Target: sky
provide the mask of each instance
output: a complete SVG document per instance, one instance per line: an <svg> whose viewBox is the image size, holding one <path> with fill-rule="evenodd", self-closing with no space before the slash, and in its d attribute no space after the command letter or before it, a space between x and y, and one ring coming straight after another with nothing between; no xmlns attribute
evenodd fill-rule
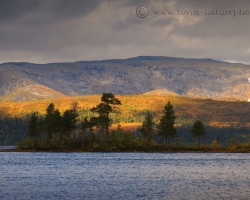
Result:
<svg viewBox="0 0 250 200"><path fill-rule="evenodd" d="M70 62L86 60L120 59L139 56L165 56L191 58L211 58L217 60L250 64L250 0L230 0L164 0L160 1L140 0L56 0L0 0L0 63L9 62L26 62L39 63L62 62Z"/></svg>

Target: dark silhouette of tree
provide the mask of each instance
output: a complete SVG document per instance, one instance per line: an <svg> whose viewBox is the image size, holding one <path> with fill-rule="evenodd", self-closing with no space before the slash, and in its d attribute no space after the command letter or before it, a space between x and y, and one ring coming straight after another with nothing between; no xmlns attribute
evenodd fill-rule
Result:
<svg viewBox="0 0 250 200"><path fill-rule="evenodd" d="M71 106L72 106L71 110L73 119L73 124L74 128L73 126L74 134L74 138L73 138L75 142L76 137L75 139L75 136L76 124L78 121L77 117L79 116L78 111L78 102L73 102Z"/></svg>
<svg viewBox="0 0 250 200"><path fill-rule="evenodd" d="M31 141L32 145L31 143L32 149L34 145L34 141L35 137L38 137L39 136L38 121L38 114L37 112L33 112L31 115L31 116L28 122L28 134L31 139Z"/></svg>
<svg viewBox="0 0 250 200"><path fill-rule="evenodd" d="M54 142L56 138L58 138L59 135L61 131L62 127L62 118L59 110L57 109L56 109L53 114L53 136Z"/></svg>
<svg viewBox="0 0 250 200"><path fill-rule="evenodd" d="M84 135L84 133L85 135L88 128L91 132L93 131L93 127L97 125L96 124L92 119L92 121L87 119L87 117L85 117L81 124L82 136L82 149L83 147Z"/></svg>
<svg viewBox="0 0 250 200"><path fill-rule="evenodd" d="M43 138L44 130L44 117L43 116L39 116L38 123L38 130L41 138Z"/></svg>
<svg viewBox="0 0 250 200"><path fill-rule="evenodd" d="M70 135L71 131L75 128L74 120L74 116L75 116L73 112L71 111L73 110L65 110L63 114L62 121L62 129L63 133L67 135L70 141Z"/></svg>
<svg viewBox="0 0 250 200"><path fill-rule="evenodd" d="M30 115L28 119L16 117L10 117L0 118L0 145L14 145L21 141L22 141L26 140L29 136L28 135L28 122L30 118Z"/></svg>
<svg viewBox="0 0 250 200"><path fill-rule="evenodd" d="M151 144L151 141L153 137L154 128L153 130L154 125L153 118L152 114L148 111L142 124L142 129L141 127L140 131L143 137L146 141L146 144L149 145Z"/></svg>
<svg viewBox="0 0 250 200"><path fill-rule="evenodd" d="M206 134L205 129L203 124L200 120L196 120L198 121L195 121L192 128L190 132L192 136L198 138L198 141L200 147L200 144L201 136Z"/></svg>
<svg viewBox="0 0 250 200"><path fill-rule="evenodd" d="M91 111L99 114L99 116L97 119L99 127L100 125L101 133L105 131L105 138L106 142L108 138L109 127L112 123L111 119L109 118L109 114L112 113L117 113L119 112L118 105L122 105L120 100L116 98L115 98L114 94L110 93L103 93L101 99L101 103L95 107L92 108Z"/></svg>
<svg viewBox="0 0 250 200"><path fill-rule="evenodd" d="M172 143L173 145L173 138L177 136L177 132L175 127L174 126L176 117L173 108L169 100L169 102L165 105L164 110L164 115L161 117L159 125L158 124L159 134L160 136L165 137L165 140L166 144L169 144L169 138L171 138L172 139Z"/></svg>
<svg viewBox="0 0 250 200"><path fill-rule="evenodd" d="M54 126L54 122L53 117L54 117L53 115L55 111L55 107L54 103L50 103L46 110L45 119L45 129L46 139L47 141L51 141L53 136L52 137Z"/></svg>
<svg viewBox="0 0 250 200"><path fill-rule="evenodd" d="M56 110L55 107L54 103L50 103L46 110L45 118L44 121L45 129L46 139L47 141L51 141L53 138L54 142L56 138L61 131L61 117L60 112L57 108Z"/></svg>

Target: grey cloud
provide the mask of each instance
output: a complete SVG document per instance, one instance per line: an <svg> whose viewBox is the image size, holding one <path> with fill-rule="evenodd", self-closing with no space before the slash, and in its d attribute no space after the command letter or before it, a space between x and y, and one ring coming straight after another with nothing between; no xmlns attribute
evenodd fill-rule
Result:
<svg viewBox="0 0 250 200"><path fill-rule="evenodd" d="M94 8L100 4L101 0L86 1L78 0L70 0L72 1L64 0L56 0L52 1L48 0L0 0L0 21L6 21L4 22L13 21L17 21L23 18L32 14L39 15L37 16L42 17L38 19L41 21L50 17L51 21L62 20L67 20L76 17L85 15L92 11Z"/></svg>
<svg viewBox="0 0 250 200"><path fill-rule="evenodd" d="M153 9L204 9L210 10L217 9L240 9L250 10L249 1L217 0L210 1L190 0L185 1L181 0L158 1L134 0L120 1L108 0L100 1L95 0L91 1L73 0L69 1L63 0L0 0L0 63L14 61L25 61L39 63L100 59L121 58L132 57L140 55L153 55L197 58L204 57L208 57L220 60L230 60L240 62L250 63L249 27L250 15L244 16L168 16L158 16L153 13ZM135 11L138 5L146 5L150 10L150 14L144 19L138 18Z"/></svg>

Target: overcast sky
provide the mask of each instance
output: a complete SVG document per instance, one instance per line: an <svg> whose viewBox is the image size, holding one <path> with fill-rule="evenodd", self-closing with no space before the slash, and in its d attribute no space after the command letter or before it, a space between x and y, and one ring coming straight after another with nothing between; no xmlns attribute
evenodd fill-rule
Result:
<svg viewBox="0 0 250 200"><path fill-rule="evenodd" d="M9 0L0 0L0 63L7 62L17 62L21 61L37 63L60 62L67 62L83 60L94 60L128 58L142 55L157 56L167 56L191 58L209 58L226 61L250 64L250 1L222 0L168 0L157 1L143 0L139 1L133 0L126 0L120 1L112 0ZM163 15L154 13L159 10L171 10L176 15ZM146 6L137 8L141 5ZM149 12L147 16L147 8Z"/></svg>

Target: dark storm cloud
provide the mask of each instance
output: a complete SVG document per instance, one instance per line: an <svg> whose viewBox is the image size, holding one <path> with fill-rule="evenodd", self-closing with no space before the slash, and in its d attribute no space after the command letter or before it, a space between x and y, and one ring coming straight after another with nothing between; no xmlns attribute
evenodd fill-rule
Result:
<svg viewBox="0 0 250 200"><path fill-rule="evenodd" d="M250 11L250 5L249 1L219 0L208 1L194 0L171 0L167 1L131 0L124 1L106 0L102 1L74 0L69 1L65 0L0 0L0 62L19 61L24 61L40 63L98 59L121 58L131 57L141 55L157 55L181 57L191 57L195 58L206 57L222 60L250 63L250 45L249 36L250 28L249 24L250 20L250 15L240 16L231 16L233 15L221 16L215 15L206 17L203 13L198 16L182 15L174 16L154 14L154 10L207 10L208 12L218 10L231 10L238 9ZM144 5L148 7L150 11L149 15L143 19L136 16L136 8L140 5Z"/></svg>
<svg viewBox="0 0 250 200"><path fill-rule="evenodd" d="M32 14L40 15L42 17L38 20L43 20L47 18L47 13L51 18L52 22L59 20L67 20L79 16L83 16L87 14L92 11L95 7L99 5L100 1L96 0L92 1L72 0L73 1L65 0L56 0L52 1L46 0L0 0L0 21L3 22L14 21L18 21L23 18Z"/></svg>

